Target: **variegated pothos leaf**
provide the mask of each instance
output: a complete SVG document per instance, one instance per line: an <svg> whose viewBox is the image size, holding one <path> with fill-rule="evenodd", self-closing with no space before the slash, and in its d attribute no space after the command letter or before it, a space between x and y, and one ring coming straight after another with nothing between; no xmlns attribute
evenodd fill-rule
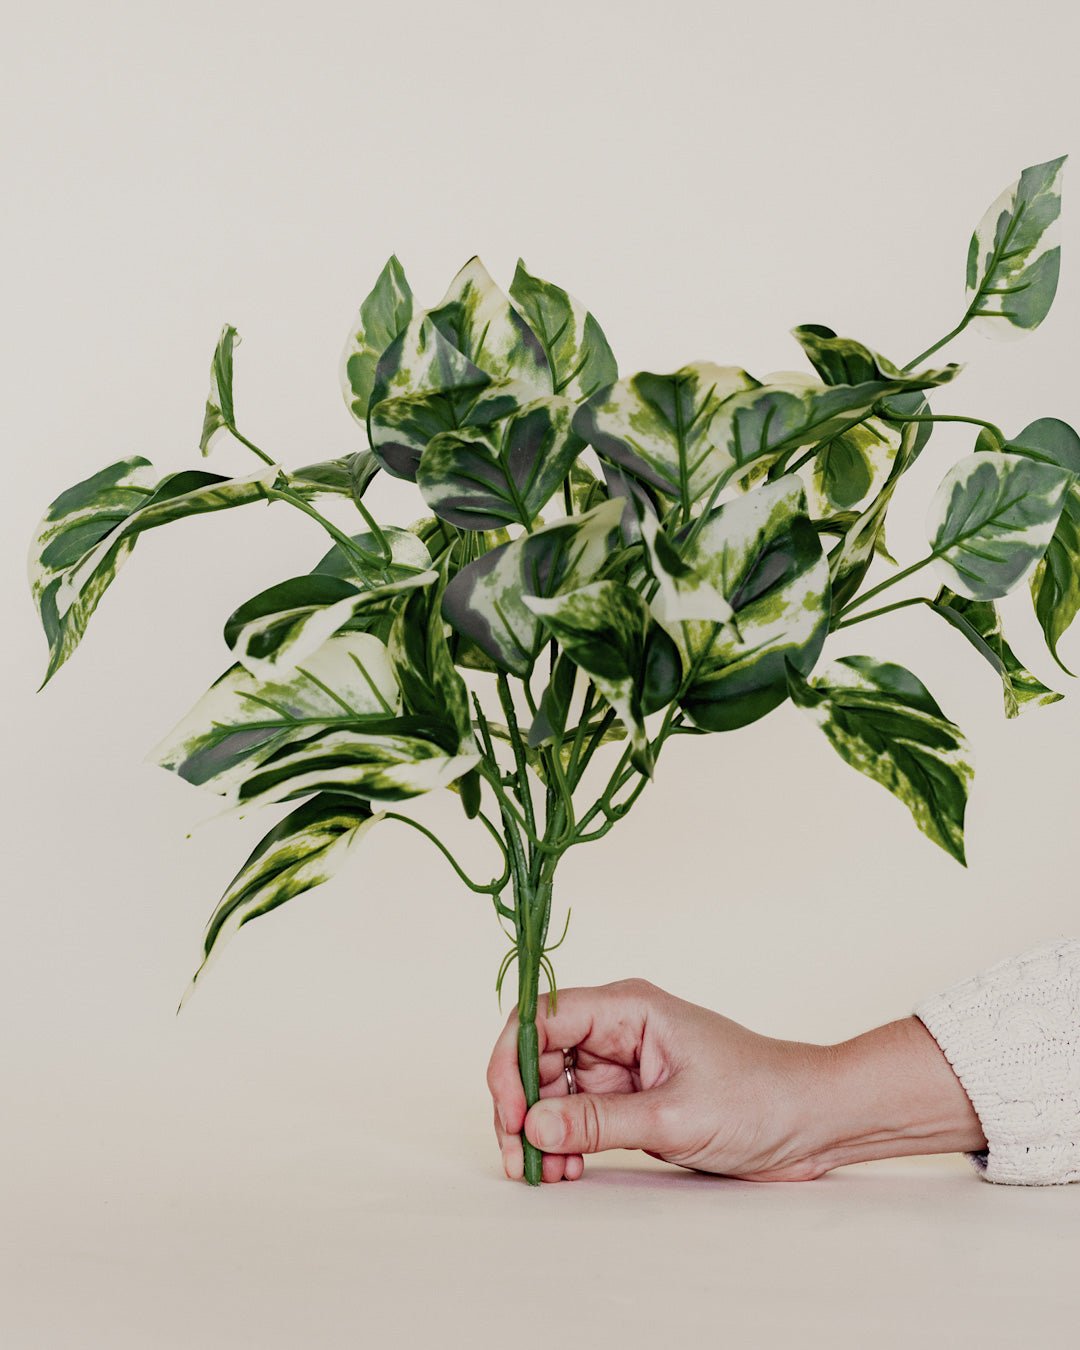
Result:
<svg viewBox="0 0 1080 1350"><path fill-rule="evenodd" d="M29 555L29 582L50 647L50 658L43 685L48 682L76 648L98 603L133 549L139 533L177 519L264 500L265 490L277 477L280 469L271 465L245 478L228 478L201 470L182 471L160 478L148 460L137 456L110 465L62 493L52 502L35 531Z"/></svg>
<svg viewBox="0 0 1080 1350"><path fill-rule="evenodd" d="M968 747L961 730L948 720L925 686L906 668L863 656L844 657L811 681L789 667L790 692L794 703L809 714L845 761L886 788L908 808L920 830L960 862L965 863L963 827L968 790L973 774Z"/></svg>
<svg viewBox="0 0 1080 1350"><path fill-rule="evenodd" d="M1030 167L991 204L972 236L968 251L966 283L969 306L967 314L972 326L988 336L1000 338L1016 337L1037 327L1049 311L1057 289L1060 265L1060 248L1057 242L1061 200L1061 183L1065 156Z"/></svg>
<svg viewBox="0 0 1080 1350"><path fill-rule="evenodd" d="M225 624L224 635L237 660L258 678L271 681L309 658L326 640L367 611L385 612L404 592L430 585L438 576L431 570L365 588L343 579L316 572L286 580L261 592L236 609Z"/></svg>
<svg viewBox="0 0 1080 1350"><path fill-rule="evenodd" d="M1031 589L1037 616L1050 652L1061 667L1068 672L1058 653L1058 644L1080 611L1080 477L1076 477L1067 489L1061 514L1050 541L1032 576ZM1071 426L1058 418L1042 418L1030 424L1004 445L1005 450L1080 476L1080 437Z"/></svg>
<svg viewBox="0 0 1080 1350"><path fill-rule="evenodd" d="M593 578L617 542L623 502L604 501L587 514L554 522L492 550L461 569L448 585L443 600L443 614L455 630L483 650L498 668L522 677L527 675L544 643L541 621L524 602L523 596L548 596L579 587Z"/></svg>
<svg viewBox="0 0 1080 1350"><path fill-rule="evenodd" d="M947 588L942 588L929 606L960 632L996 671L1002 682L1005 713L1008 718L1014 718L1027 707L1045 706L1061 700L1063 695L1047 687L1018 660L1004 636L1001 618L993 601L975 601L959 595Z"/></svg>
<svg viewBox="0 0 1080 1350"><path fill-rule="evenodd" d="M529 273L520 258L508 295L539 341L551 372L554 392L577 402L618 379L615 358L599 324L580 302L560 288Z"/></svg>
<svg viewBox="0 0 1080 1350"><path fill-rule="evenodd" d="M1074 480L1072 473L1020 455L998 452L974 453L959 461L945 476L931 506L928 525L934 562L949 588L974 600L990 600L1005 595L1032 569L1046 551L1062 511L1066 490Z"/></svg>
<svg viewBox="0 0 1080 1350"><path fill-rule="evenodd" d="M204 412L204 421L199 443L200 449L204 456L209 454L214 441L222 430L235 431L235 418L233 388L233 348L241 342L236 329L230 325L225 325L222 330L211 361L210 388Z"/></svg>
<svg viewBox="0 0 1080 1350"><path fill-rule="evenodd" d="M365 425L379 358L408 325L413 314L413 295L403 269L396 256L391 256L379 276L372 290L361 304L342 353L340 372L343 394L349 410L358 421Z"/></svg>
<svg viewBox="0 0 1080 1350"><path fill-rule="evenodd" d="M224 673L148 757L193 784L204 785L236 801L243 781L270 755L292 742L333 727L362 727L396 717L400 707L400 694L385 644L366 632L342 632L330 638L300 666L280 673L276 679L260 680L238 663Z"/></svg>
<svg viewBox="0 0 1080 1350"><path fill-rule="evenodd" d="M693 675L679 703L695 725L708 732L739 728L772 711L787 695L786 662L805 672L813 667L827 633L829 608L829 572L817 532L807 517L804 490L797 475L785 475L715 509L699 524L681 531L674 540L683 563L691 569L699 587L709 587L727 601L734 613L729 621L683 620L675 631Z"/></svg>
<svg viewBox="0 0 1080 1350"><path fill-rule="evenodd" d="M653 760L643 717L671 702L678 690L683 675L678 651L669 635L653 622L647 605L639 594L622 583L606 579L551 597L524 595L524 604L537 615L568 657L591 677L592 682L631 733L631 761L640 772L651 776Z"/></svg>
<svg viewBox="0 0 1080 1350"><path fill-rule="evenodd" d="M419 463L416 481L428 505L439 517L464 530L492 530L514 523L530 528L543 506L556 494L585 443L570 429L574 406L569 400L552 396L530 402L483 433L452 431L439 434L429 441Z"/></svg>
<svg viewBox="0 0 1080 1350"><path fill-rule="evenodd" d="M211 917L204 936L203 959L190 984L184 1002L228 938L247 923L330 880L371 827L383 818L383 813L374 813L367 802L349 795L321 793L290 812L261 839L227 887Z"/></svg>

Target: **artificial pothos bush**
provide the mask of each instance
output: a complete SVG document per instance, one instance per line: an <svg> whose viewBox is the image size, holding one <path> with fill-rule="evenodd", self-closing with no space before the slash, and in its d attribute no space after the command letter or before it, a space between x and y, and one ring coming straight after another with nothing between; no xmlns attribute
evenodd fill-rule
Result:
<svg viewBox="0 0 1080 1350"><path fill-rule="evenodd" d="M641 794L669 737L743 728L791 698L848 763L895 794L928 837L963 863L965 805L972 772L965 737L913 672L870 654L819 665L828 634L919 603L954 627L1002 680L1006 715L1061 698L1021 665L1005 638L995 602L1026 579L1051 654L1080 608L1080 436L1057 418L1040 418L1012 435L977 416L932 413L930 402L960 367L924 363L967 326L1005 337L1035 329L1048 312L1058 281L1061 160L1031 167L993 203L973 235L967 259L967 306L954 330L902 366L819 324L793 330L810 369L761 379L741 368L696 361L668 374L620 375L600 324L574 297L518 265L507 296L473 258L433 309L419 309L397 258L387 263L350 330L340 370L361 446L340 458L289 470L246 436L234 396L235 329L225 327L214 354L200 447L205 456L222 437L241 442L260 463L249 477L226 477L197 467L162 476L144 457L124 458L65 491L50 505L33 542L30 579L50 647L47 681L74 651L98 602L144 530L196 514L270 501L307 514L330 546L305 574L281 579L235 608L223 627L231 664L153 753L156 761L240 809L287 806L226 888L205 932L206 959L240 926L325 882L373 826L397 820L429 837L470 890L489 897L511 940L497 983L517 960L520 1069L529 1105L539 1096L536 1014L541 970L556 997L548 934L557 866L571 848L604 836ZM886 551L885 520L897 486L940 421L971 423L979 434L936 491L924 555L900 568ZM493 880L473 880L444 841L397 805L438 788L457 793L464 816L490 835L499 860ZM379 471L416 483L423 516L402 526L379 523L366 498ZM924 594L885 602L885 592L914 574L936 578ZM319 509L333 495L356 508L357 524L342 529ZM595 756L610 772L595 798L585 773ZM527 1181L541 1180L541 1154L524 1140ZM875 558L895 569L867 586Z"/></svg>

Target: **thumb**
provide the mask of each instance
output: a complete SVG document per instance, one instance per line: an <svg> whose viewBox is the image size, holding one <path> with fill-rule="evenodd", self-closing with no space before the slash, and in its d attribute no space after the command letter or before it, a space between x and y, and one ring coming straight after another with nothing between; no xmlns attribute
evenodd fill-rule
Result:
<svg viewBox="0 0 1080 1350"><path fill-rule="evenodd" d="M543 1152L566 1153L593 1153L614 1148L644 1148L658 1146L654 1090L639 1093L577 1094L544 1099L535 1103L526 1116L524 1128L527 1139Z"/></svg>

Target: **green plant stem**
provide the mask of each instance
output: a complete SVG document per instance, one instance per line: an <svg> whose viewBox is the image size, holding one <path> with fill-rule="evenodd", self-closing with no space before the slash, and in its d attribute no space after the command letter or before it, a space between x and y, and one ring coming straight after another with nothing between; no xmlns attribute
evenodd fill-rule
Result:
<svg viewBox="0 0 1080 1350"><path fill-rule="evenodd" d="M986 420L964 415L950 414L925 414L923 415L889 415L887 420L899 423L964 423L978 426L990 431L1002 445L1006 440L1004 434L997 425Z"/></svg>
<svg viewBox="0 0 1080 1350"><path fill-rule="evenodd" d="M834 625L831 631L835 632L854 625L906 607L929 603L925 597L920 596L906 599L889 604L840 622Z"/></svg>
<svg viewBox="0 0 1080 1350"><path fill-rule="evenodd" d="M959 335L965 329L974 313L970 308L958 325L951 330L943 337L913 358L901 368L904 372L908 371L935 353Z"/></svg>
<svg viewBox="0 0 1080 1350"><path fill-rule="evenodd" d="M369 512L357 498L352 499L378 542L381 555L372 554L360 546L289 487L282 488L273 487L264 489L267 500L281 500L289 503L318 522L358 567L361 575L373 568L383 574L392 559L392 552L384 534ZM234 425L227 424L228 429L235 438L266 464L275 466L277 461L238 431ZM288 474L282 469L282 476L288 484Z"/></svg>
<svg viewBox="0 0 1080 1350"><path fill-rule="evenodd" d="M364 549L347 534L332 523L301 497L288 489L267 488L263 490L269 499L286 501L318 523L342 550L345 556L350 559L357 568L360 575L372 580L370 573L385 574L385 568L380 558Z"/></svg>
<svg viewBox="0 0 1080 1350"><path fill-rule="evenodd" d="M838 617L842 619L853 610L861 607L868 601L889 588L908 578L935 560L937 553L932 552L925 557L871 588L863 594L854 598L848 605L841 610Z"/></svg>
<svg viewBox="0 0 1080 1350"><path fill-rule="evenodd" d="M435 834L413 818L391 811L383 812L385 819L395 820L409 825L427 838L440 850L462 882L474 893L489 895L496 897L505 885L505 880L497 880L487 884L477 883L468 876L447 847ZM512 911L504 906L498 907L501 914L505 910L505 917L512 917Z"/></svg>

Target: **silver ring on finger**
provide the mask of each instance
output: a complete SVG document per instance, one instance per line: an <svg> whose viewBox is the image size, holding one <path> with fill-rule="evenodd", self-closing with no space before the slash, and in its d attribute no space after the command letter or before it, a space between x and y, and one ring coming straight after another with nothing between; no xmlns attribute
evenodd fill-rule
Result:
<svg viewBox="0 0 1080 1350"><path fill-rule="evenodd" d="M576 1048L564 1049L564 1072L567 1084L568 1094L573 1095L578 1092L575 1070L576 1066Z"/></svg>

